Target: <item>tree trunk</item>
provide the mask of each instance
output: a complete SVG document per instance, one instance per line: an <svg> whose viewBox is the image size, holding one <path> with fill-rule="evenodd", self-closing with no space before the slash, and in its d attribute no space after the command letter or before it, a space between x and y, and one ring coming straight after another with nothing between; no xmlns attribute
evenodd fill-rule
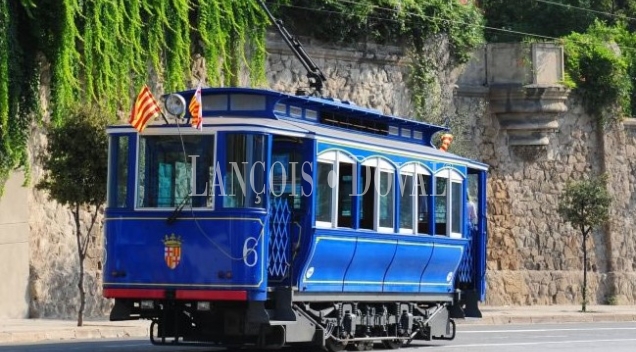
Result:
<svg viewBox="0 0 636 352"><path fill-rule="evenodd" d="M84 284L84 260L86 252L82 244L81 227L79 215L80 205L76 204L73 211L74 221L75 219L76 235L76 239L78 255L79 267L79 277L78 286L80 299L80 303L78 311L78 317L77 326L83 326L83 312L85 308L85 292L83 282ZM88 241L88 238L85 239Z"/></svg>
<svg viewBox="0 0 636 352"><path fill-rule="evenodd" d="M586 312L586 305L587 299L586 295L587 291L586 289L587 283L587 245L586 247L587 232L583 230L583 241L582 245L583 255L583 280L582 295L583 299L582 306L582 312Z"/></svg>

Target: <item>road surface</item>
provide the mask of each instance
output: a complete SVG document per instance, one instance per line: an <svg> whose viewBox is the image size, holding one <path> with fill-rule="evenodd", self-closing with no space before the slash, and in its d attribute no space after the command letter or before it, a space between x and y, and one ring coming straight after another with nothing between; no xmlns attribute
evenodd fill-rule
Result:
<svg viewBox="0 0 636 352"><path fill-rule="evenodd" d="M634 352L636 344L636 322L623 322L619 323L574 323L552 324L512 325L459 325L456 339L452 341L415 341L409 346L401 349L406 352L446 352L459 351L482 352L524 352L537 351L546 352L550 351L573 352ZM146 339L121 339L114 340L59 341L33 344L7 345L0 345L0 352L156 352L202 352L225 351L221 348L203 348L152 346ZM285 352L299 352L292 348L283 350ZM376 345L376 350L381 350L380 346Z"/></svg>

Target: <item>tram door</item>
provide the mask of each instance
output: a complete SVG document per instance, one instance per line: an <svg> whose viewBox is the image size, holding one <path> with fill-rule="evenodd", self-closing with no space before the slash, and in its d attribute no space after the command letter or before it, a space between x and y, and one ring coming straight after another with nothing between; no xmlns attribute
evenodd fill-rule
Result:
<svg viewBox="0 0 636 352"><path fill-rule="evenodd" d="M306 202L302 198L301 172L303 143L301 139L281 136L275 136L273 141L270 174L272 178L270 185L269 219L270 237L269 253L270 257L269 264L269 283L285 285L289 283L291 265L294 257L293 248L297 248L303 225L303 210Z"/></svg>
<svg viewBox="0 0 636 352"><path fill-rule="evenodd" d="M463 290L462 299L465 304L464 312L466 317L482 317L478 307L478 301L484 301L485 297L486 283L485 277L486 263L486 248L487 242L486 225L486 171L468 168L468 173L466 210L467 216L467 232L465 237L469 240L462 263L459 275L459 287Z"/></svg>

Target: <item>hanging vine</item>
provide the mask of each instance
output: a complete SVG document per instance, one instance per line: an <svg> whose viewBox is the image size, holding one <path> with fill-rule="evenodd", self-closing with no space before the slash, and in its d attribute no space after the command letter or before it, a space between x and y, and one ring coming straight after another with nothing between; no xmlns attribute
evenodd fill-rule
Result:
<svg viewBox="0 0 636 352"><path fill-rule="evenodd" d="M9 120L9 81L6 79L1 79L0 82L0 183L4 184L7 179L9 171L13 168L16 162L12 152L12 142L9 138L8 128ZM0 77L8 77L9 70L8 66L9 62L9 46L8 42L10 34L9 25L10 18L9 15L9 7L8 3L4 1L0 3Z"/></svg>
<svg viewBox="0 0 636 352"><path fill-rule="evenodd" d="M224 1L200 1L198 10L197 27L203 47L209 83L219 85L235 85L239 84L238 73L241 68L247 68L253 81L251 85L259 85L265 82L265 44L264 40L266 28L269 24L256 1L243 0L230 2ZM250 48L251 52L248 59L244 48Z"/></svg>
<svg viewBox="0 0 636 352"><path fill-rule="evenodd" d="M53 124L62 122L68 110L79 104L95 104L111 116L127 113L133 98L142 84L155 82L166 91L185 89L190 78L193 52L202 52L205 58L209 85L239 85L239 70L249 72L252 85L264 83L265 29L268 24L265 16L254 0L38 0L0 0L0 194L11 170L21 166L28 167L26 147L30 124L34 121L28 115L40 115L36 91L40 80L35 59L40 53L50 65L51 79L50 113Z"/></svg>
<svg viewBox="0 0 636 352"><path fill-rule="evenodd" d="M25 26L23 20L28 17L25 8L17 1L1 1L0 6L0 196L3 192L3 186L11 171L16 168L23 167L26 172L25 182L28 182L29 174L28 154L26 145L28 137L30 119L35 117L31 114L39 107L36 97L36 90L38 78L36 74L36 56L29 53L35 41L31 31L35 26ZM31 105L31 109L26 108Z"/></svg>

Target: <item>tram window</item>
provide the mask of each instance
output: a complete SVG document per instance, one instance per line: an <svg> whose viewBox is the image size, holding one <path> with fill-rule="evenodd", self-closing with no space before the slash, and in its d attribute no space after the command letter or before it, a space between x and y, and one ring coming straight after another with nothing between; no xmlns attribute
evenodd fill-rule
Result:
<svg viewBox="0 0 636 352"><path fill-rule="evenodd" d="M265 207L264 195L265 185L265 169L266 141L265 136L253 134L226 134L226 164L224 180L225 193L223 199L223 208L236 208L253 207L260 208Z"/></svg>
<svg viewBox="0 0 636 352"><path fill-rule="evenodd" d="M455 238L461 238L462 220L463 217L462 210L465 204L462 198L463 192L463 177L457 172L450 169L445 169L438 174L435 178L435 235L445 235Z"/></svg>
<svg viewBox="0 0 636 352"><path fill-rule="evenodd" d="M338 182L338 212L337 227L352 227L352 210L353 178L353 165L348 163L339 163Z"/></svg>
<svg viewBox="0 0 636 352"><path fill-rule="evenodd" d="M362 168L361 177L362 196L360 198L360 228L372 230L374 229L374 201L375 193L374 191L376 168L374 167L367 166Z"/></svg>
<svg viewBox="0 0 636 352"><path fill-rule="evenodd" d="M469 229L475 229L475 226L478 224L479 214L478 200L480 196L479 191L479 175L475 173L468 174L467 182L468 202L472 203L470 206L467 202L467 216L466 223L469 224ZM472 209L472 215L471 212L471 207Z"/></svg>
<svg viewBox="0 0 636 352"><path fill-rule="evenodd" d="M317 212L316 216L316 220L321 226L344 227L352 227L352 221L353 217L352 210L353 171L355 167L355 160L344 153L333 151L329 151L318 156L317 187L318 191L316 199L317 203L316 208Z"/></svg>
<svg viewBox="0 0 636 352"><path fill-rule="evenodd" d="M436 177L435 182L435 235L447 235L447 211L448 199L447 188L448 178Z"/></svg>
<svg viewBox="0 0 636 352"><path fill-rule="evenodd" d="M319 162L317 168L317 184L316 182L317 192L316 221L331 223L332 199L332 189L331 187L332 183L329 179L333 173L333 164L329 163Z"/></svg>
<svg viewBox="0 0 636 352"><path fill-rule="evenodd" d="M388 162L379 158L372 158L364 162L361 174L362 195L360 199L360 228L386 232L393 232L394 228L394 177L393 166Z"/></svg>
<svg viewBox="0 0 636 352"><path fill-rule="evenodd" d="M417 174L417 183L416 187L417 197L417 232L421 234L430 234L429 225L429 204L431 184L431 175Z"/></svg>
<svg viewBox="0 0 636 352"><path fill-rule="evenodd" d="M451 182L451 233L462 233L461 229L462 221L461 223L462 211L462 206L463 204L461 194L462 196L462 184L458 182Z"/></svg>
<svg viewBox="0 0 636 352"><path fill-rule="evenodd" d="M274 197L284 197L292 208L296 210L301 208L302 202L302 188L301 173L299 163L300 156L298 152L291 151L289 152L272 154L272 165L270 171L270 194Z"/></svg>
<svg viewBox="0 0 636 352"><path fill-rule="evenodd" d="M121 208L126 206L126 200L128 192L127 182L128 176L128 160L129 138L128 136L111 136L110 141L110 163L114 168L114 173L108 181L109 182L108 193L108 207Z"/></svg>
<svg viewBox="0 0 636 352"><path fill-rule="evenodd" d="M429 234L429 209L431 177L426 168L419 164L411 163L402 167L399 181L400 183L400 233L410 233Z"/></svg>
<svg viewBox="0 0 636 352"><path fill-rule="evenodd" d="M404 232L412 233L413 227L413 219L415 214L413 205L414 191L413 175L400 174L400 228L404 230L411 230Z"/></svg>
<svg viewBox="0 0 636 352"><path fill-rule="evenodd" d="M198 136L186 135L181 138L177 136L141 136L139 143L137 194L137 206L142 207L155 207L164 208L177 206L182 203L196 207L212 207L212 194L210 190L212 170L214 157L214 136L210 135ZM193 180L197 184L192 184Z"/></svg>
<svg viewBox="0 0 636 352"><path fill-rule="evenodd" d="M379 179L378 202L379 200L379 227L387 229L392 232L393 230L394 204L394 199L393 194L394 190L393 183L394 178L392 173L381 171Z"/></svg>

